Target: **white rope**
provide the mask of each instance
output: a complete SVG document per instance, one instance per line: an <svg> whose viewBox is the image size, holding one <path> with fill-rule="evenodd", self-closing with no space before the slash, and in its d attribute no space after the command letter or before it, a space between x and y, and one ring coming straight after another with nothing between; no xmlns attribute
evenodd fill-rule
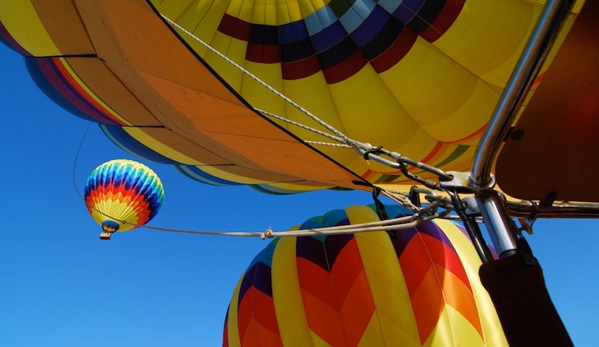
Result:
<svg viewBox="0 0 599 347"><path fill-rule="evenodd" d="M268 116L282 121L293 125L306 130L313 132L317 134L342 143L347 143L342 138L335 136L305 125L301 123L297 122L269 112L264 110L258 109L256 108L255 110L266 116Z"/></svg>
<svg viewBox="0 0 599 347"><path fill-rule="evenodd" d="M330 142L313 141L305 140L304 142L308 144L315 145L326 146L330 147L345 148L353 149L353 147L349 145L345 144L329 143Z"/></svg>
<svg viewBox="0 0 599 347"><path fill-rule="evenodd" d="M113 218L103 213L106 216L120 223L153 230L160 231L183 233L202 235L233 236L242 237L259 237L262 239L277 237L292 237L322 235L331 235L348 234L379 231L390 231L407 229L415 227L423 222L417 215L411 216L406 216L388 220L350 225L308 229L287 231L274 231L270 228L263 232L223 231L213 231L191 230L170 228L141 225Z"/></svg>

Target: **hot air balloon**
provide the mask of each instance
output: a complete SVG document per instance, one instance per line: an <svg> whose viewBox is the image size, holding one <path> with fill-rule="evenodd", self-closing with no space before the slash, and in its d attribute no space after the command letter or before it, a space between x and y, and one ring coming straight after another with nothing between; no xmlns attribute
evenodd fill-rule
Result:
<svg viewBox="0 0 599 347"><path fill-rule="evenodd" d="M160 210L164 197L164 189L159 177L147 166L131 160L119 159L109 161L95 168L87 179L84 194L85 201L88 211L96 222L102 227L101 239L109 239L112 233L132 230L149 222Z"/></svg>
<svg viewBox="0 0 599 347"><path fill-rule="evenodd" d="M480 261L465 231L455 223L445 220L424 223L415 228L398 231L394 238L384 231L339 235L276 238L254 258L235 288L226 316L223 347L262 346L508 346L492 303L480 282L477 273ZM379 221L376 212L369 206L354 206L341 210L335 210L308 220L293 229L308 229ZM408 212L399 206L387 206L387 212L393 218Z"/></svg>
<svg viewBox="0 0 599 347"><path fill-rule="evenodd" d="M334 1L258 2L205 0L0 1L0 39L23 56L33 78L48 96L71 112L98 123L108 138L128 152L154 162L168 163L195 180L215 185L244 184L264 192L283 194L326 188L394 192L413 183L449 194L456 210L464 210L458 194L473 193L479 207L471 210L484 218L501 258L518 253L519 230L510 219L515 216L599 216L598 196L587 184L599 160L595 146L598 72L594 63L599 55L596 22L599 6L583 0L494 0ZM461 211L460 215L477 245L481 244L472 217ZM540 323L530 336L548 336ZM556 168L554 158L568 158L567 164ZM499 193L496 183L508 196ZM577 202L595 202L591 206ZM532 162L529 153L537 154Z"/></svg>
<svg viewBox="0 0 599 347"><path fill-rule="evenodd" d="M367 161L352 149L310 143L333 141L307 128L339 136L305 113L310 113L352 140L368 143L444 170L468 170L482 134L543 8L544 1L469 0L358 1L342 5L336 2L287 2L249 3L241 1L151 1L129 0L57 2L27 1L1 2L2 40L26 56L26 63L35 81L52 99L73 113L100 123L103 130L117 145L148 160L173 164L184 174L199 181L216 185L246 184L264 192L287 193L330 187L365 189L370 185L387 186L409 180L398 168ZM579 0L571 12L561 41L583 4ZM411 172L432 176L413 167Z"/></svg>

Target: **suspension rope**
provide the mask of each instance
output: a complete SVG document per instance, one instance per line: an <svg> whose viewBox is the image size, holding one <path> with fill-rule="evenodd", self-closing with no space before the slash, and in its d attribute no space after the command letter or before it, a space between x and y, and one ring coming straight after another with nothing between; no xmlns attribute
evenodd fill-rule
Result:
<svg viewBox="0 0 599 347"><path fill-rule="evenodd" d="M337 136L342 139L344 143L354 146L358 146L363 144L353 140L335 128L314 115L291 99L286 96L237 63L208 44L169 18L162 14L160 14L162 18L172 25L215 54L239 70L270 91L288 103Z"/></svg>
<svg viewBox="0 0 599 347"><path fill-rule="evenodd" d="M345 144L340 144L327 142L315 141L305 140L304 142L308 144L315 145L332 147L343 148L353 149L353 147L349 145Z"/></svg>
<svg viewBox="0 0 599 347"><path fill-rule="evenodd" d="M298 127L315 133L341 143L347 143L343 138L329 134L325 132L319 130L305 125L301 123L291 120L264 110L258 109L256 107L256 111L257 111L266 116L271 117Z"/></svg>
<svg viewBox="0 0 599 347"><path fill-rule="evenodd" d="M392 230L401 230L413 228L424 222L424 219L420 219L416 214L412 216L406 216L384 221L339 226L286 231L274 231L270 228L263 232L225 231L189 230L183 229L159 227L143 225L138 225L116 219L115 220L124 224L131 225L157 231L184 233L200 235L234 236L239 237L259 237L262 239L278 237L295 237L321 235L333 235L348 234Z"/></svg>

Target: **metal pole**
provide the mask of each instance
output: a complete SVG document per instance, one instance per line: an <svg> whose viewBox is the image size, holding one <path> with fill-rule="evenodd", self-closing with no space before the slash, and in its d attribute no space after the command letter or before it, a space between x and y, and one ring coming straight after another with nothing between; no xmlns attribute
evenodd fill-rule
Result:
<svg viewBox="0 0 599 347"><path fill-rule="evenodd" d="M564 22L568 15L575 0L549 0L538 22L495 110L493 116L476 152L470 178L471 184L477 188L489 188L491 181L491 166L503 140L507 134L522 103L536 77Z"/></svg>
<svg viewBox="0 0 599 347"><path fill-rule="evenodd" d="M512 124L524 99L527 94L548 54L575 0L549 0L510 79L479 145L476 152L469 180L470 185L480 190L476 195L476 199L494 244L500 256L505 257L516 252L516 228L510 217L505 204L500 198L497 192L492 190L493 180L491 173L491 167L500 147Z"/></svg>
<svg viewBox="0 0 599 347"><path fill-rule="evenodd" d="M507 257L516 253L517 246L516 231L516 227L510 217L504 202L496 191L492 190L478 192L475 196L479 208L482 214L493 243L500 258Z"/></svg>

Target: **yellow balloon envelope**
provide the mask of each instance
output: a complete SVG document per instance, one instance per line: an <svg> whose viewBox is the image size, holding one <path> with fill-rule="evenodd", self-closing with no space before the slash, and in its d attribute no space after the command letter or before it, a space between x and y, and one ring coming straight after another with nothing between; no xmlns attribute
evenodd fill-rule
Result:
<svg viewBox="0 0 599 347"><path fill-rule="evenodd" d="M234 347L261 346L427 346L436 347L459 346L508 346L492 303L478 278L478 269L481 263L466 233L460 226L449 221L441 220L434 222L427 222L413 229L398 231L395 238L383 231L333 236L282 237L271 242L252 262L235 288L227 314L223 346ZM320 217L312 218L296 228L304 229L378 221L377 214L367 206L353 206L342 210L334 210ZM395 206L388 206L388 213L393 217L402 215L407 211Z"/></svg>
<svg viewBox="0 0 599 347"><path fill-rule="evenodd" d="M308 144L303 141L331 141L325 137L275 118L264 118L255 108L321 131L327 130L295 106L300 106L354 140L379 146L444 170L468 171L478 142L546 1L489 0L283 1L198 0L164 1L115 0L62 2L24 0L0 3L3 41L26 56L31 75L52 98L76 114L101 123L105 132L116 144L150 160L174 164L187 176L211 184L248 184L260 190L282 193L330 187L365 189L362 183L380 185L407 181L398 169L368 162L351 149ZM565 29L569 29L584 1L577 1ZM274 92L257 83L254 76L268 84Z"/></svg>

